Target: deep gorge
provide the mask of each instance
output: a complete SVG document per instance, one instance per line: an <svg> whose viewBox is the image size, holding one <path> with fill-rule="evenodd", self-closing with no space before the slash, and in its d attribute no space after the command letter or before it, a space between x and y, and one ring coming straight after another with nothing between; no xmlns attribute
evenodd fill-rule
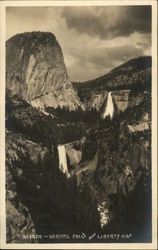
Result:
<svg viewBox="0 0 158 250"><path fill-rule="evenodd" d="M151 57L138 58L126 63L130 68L122 72L120 68L112 71L106 76L87 83L71 83L66 70L61 49L54 35L49 33L33 32L16 36L7 41L7 83L6 106L6 197L7 219L7 243L34 242L48 243L57 242L82 242L83 238L74 239L70 237L75 233L87 235L84 242L94 233L103 234L132 234L131 238L124 239L120 238L119 242L151 242ZM43 235L65 234L71 236L67 239L50 239ZM118 242L118 239L98 239L95 235L90 242ZM25 239L26 234L42 235L41 239ZM15 69L13 60L18 58L19 63ZM43 71L39 71L39 65L43 65ZM96 87L95 82L99 82Z"/></svg>

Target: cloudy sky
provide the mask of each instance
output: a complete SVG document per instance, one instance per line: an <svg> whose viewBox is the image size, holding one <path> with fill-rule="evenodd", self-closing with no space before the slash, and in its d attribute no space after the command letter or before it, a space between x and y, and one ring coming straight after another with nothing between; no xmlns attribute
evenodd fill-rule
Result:
<svg viewBox="0 0 158 250"><path fill-rule="evenodd" d="M7 7L6 18L6 33L7 39L18 33L33 31L48 31L54 33L58 41L62 48L65 62L71 81L83 81L95 78L108 72L115 67L132 58L144 55L151 55L151 11L150 6L96 6L88 7Z"/></svg>

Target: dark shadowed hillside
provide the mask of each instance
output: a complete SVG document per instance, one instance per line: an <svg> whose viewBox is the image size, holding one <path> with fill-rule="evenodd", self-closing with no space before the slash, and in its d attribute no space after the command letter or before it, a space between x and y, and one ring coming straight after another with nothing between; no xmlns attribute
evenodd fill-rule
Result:
<svg viewBox="0 0 158 250"><path fill-rule="evenodd" d="M134 82L139 79L142 80L146 78L148 70L152 69L151 68L151 57L149 56L143 56L145 57L141 57L134 59L133 59L125 63L114 69L107 74L93 80L78 83L74 82L74 86L78 89L80 88L99 89L104 90L102 89L111 90L117 90L126 88L131 88Z"/></svg>

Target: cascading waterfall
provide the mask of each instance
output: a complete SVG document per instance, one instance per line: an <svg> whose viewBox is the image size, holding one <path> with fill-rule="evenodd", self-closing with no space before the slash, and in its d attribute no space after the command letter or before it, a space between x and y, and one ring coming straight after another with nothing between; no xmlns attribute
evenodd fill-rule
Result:
<svg viewBox="0 0 158 250"><path fill-rule="evenodd" d="M112 97L111 92L108 93L107 104L105 110L103 114L103 119L108 116L110 116L110 120L111 119L113 118L114 110L114 106Z"/></svg>
<svg viewBox="0 0 158 250"><path fill-rule="evenodd" d="M59 163L59 168L61 171L62 172L66 175L67 178L70 178L70 175L68 171L67 165L67 161L66 154L65 145L58 145L57 150L58 148Z"/></svg>

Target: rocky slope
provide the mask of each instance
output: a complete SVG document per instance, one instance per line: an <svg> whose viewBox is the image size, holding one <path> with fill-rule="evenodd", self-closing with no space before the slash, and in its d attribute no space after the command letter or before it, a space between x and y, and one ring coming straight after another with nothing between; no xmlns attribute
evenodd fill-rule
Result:
<svg viewBox="0 0 158 250"><path fill-rule="evenodd" d="M7 179L6 188L6 195L7 203L6 201L7 221L7 241L13 243L19 243L23 242L32 243L38 242L37 238L29 238L28 234L29 235L36 235L36 231L34 223L30 211L26 205L23 197L19 193L19 184L26 196L31 192L31 189L34 189L34 193L38 191L39 183L35 181L39 173L39 168L35 167L44 157L46 153L46 148L41 146L26 139L19 134L15 134L9 131L6 131L6 181ZM26 169L26 161L32 162L32 170L30 167L28 162L28 169ZM34 173L31 177L31 170L33 174ZM26 178L26 172L28 173ZM34 152L35 148L37 150Z"/></svg>
<svg viewBox="0 0 158 250"><path fill-rule="evenodd" d="M72 110L76 109L80 103L77 94L72 85L68 76L64 61L63 55L60 46L55 37L52 33L38 32L34 32L30 33L25 33L16 35L8 40L6 44L6 85L11 94L20 96L29 103L33 106L43 109L48 106L52 107L65 106Z"/></svg>
<svg viewBox="0 0 158 250"><path fill-rule="evenodd" d="M150 184L151 180L151 144L150 139L151 135L149 126L147 130L143 129L141 131L137 128L130 134L127 126L133 122L127 118L118 127L117 123L112 129L114 131L109 131L103 134L102 135L102 140L99 152L99 159L95 177L100 189L104 189L104 196L100 197L104 200L107 195L110 200L110 211L112 211L112 217L111 222L107 226L106 230L130 231L135 239L143 240L146 241L151 240L151 236L149 228L151 228L151 188ZM132 110L134 118L135 110ZM150 124L149 119L148 122Z"/></svg>
<svg viewBox="0 0 158 250"><path fill-rule="evenodd" d="M67 127L58 126L59 124L55 117L49 116L44 114L24 101L14 97L7 97L6 114L6 172L7 184L6 188L7 196L7 241L11 243L40 242L58 242L58 239L54 240L41 238L30 239L23 237L32 234L34 238L36 234L41 235L47 235L61 232L65 233L82 232L83 227L86 232L92 231L100 229L98 214L96 206L91 200L88 191L81 193L77 186L77 182L75 176L68 181L66 177L59 169L59 159L57 149L57 145L68 142L67 135L71 134L72 140L77 141L76 133L72 131L77 129L76 124L72 129L72 125L67 125ZM80 160L81 156L80 152L76 147L72 148L71 144L67 144L67 151L70 153L69 158L70 164L73 166Z"/></svg>
<svg viewBox="0 0 158 250"><path fill-rule="evenodd" d="M146 116L147 127L144 126L144 114L148 114L149 110L149 99L148 105L142 103L135 108L128 110L119 117L113 121L107 129L103 128L92 135L91 144L97 144L97 148L93 155L94 158L90 161L81 163L79 167L76 168L74 173L76 174L79 186L82 190L82 185L86 184L89 188L92 199L96 202L100 216L100 221L104 232L109 233L116 233L129 232L133 235L131 241L132 242L147 242L151 241L151 140L150 142L151 134L150 118ZM138 115L140 119L136 119ZM128 128L135 128L132 130ZM143 124L141 128L139 127Z"/></svg>
<svg viewBox="0 0 158 250"><path fill-rule="evenodd" d="M35 226L29 211L27 207L20 201L18 192L17 191L17 186L15 181L14 180L11 165L10 167L8 163L6 165L6 216L7 214L6 221L6 226L7 230L6 234L7 242L10 243L22 243L20 242L26 243L24 242L28 243L39 242L35 239L31 239L27 238L27 235L32 234L36 234ZM16 170L20 173L16 173L18 174L21 173L19 169Z"/></svg>

